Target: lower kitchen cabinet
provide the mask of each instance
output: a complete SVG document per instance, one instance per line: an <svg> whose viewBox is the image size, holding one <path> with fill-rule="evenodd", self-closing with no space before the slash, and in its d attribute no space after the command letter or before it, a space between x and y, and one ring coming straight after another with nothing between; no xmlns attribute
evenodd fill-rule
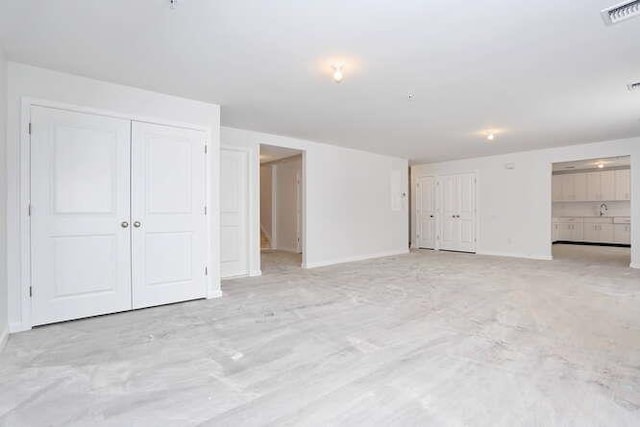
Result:
<svg viewBox="0 0 640 427"><path fill-rule="evenodd" d="M614 234L614 243L623 244L630 244L630 228L631 228L630 224L613 224L614 228L613 232Z"/></svg>

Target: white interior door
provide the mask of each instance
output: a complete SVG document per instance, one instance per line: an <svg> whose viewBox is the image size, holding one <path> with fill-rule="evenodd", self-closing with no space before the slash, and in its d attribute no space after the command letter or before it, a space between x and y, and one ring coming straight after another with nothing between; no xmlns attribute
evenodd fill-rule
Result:
<svg viewBox="0 0 640 427"><path fill-rule="evenodd" d="M206 223L206 156L205 151L206 135L200 131L132 121L132 250L133 308L138 308L206 297L207 228Z"/></svg>
<svg viewBox="0 0 640 427"><path fill-rule="evenodd" d="M221 149L220 182L220 218L221 224L220 239L221 273L222 277L229 277L248 274L248 222L247 218L248 206L248 187L247 183L248 161L248 152L228 149Z"/></svg>
<svg viewBox="0 0 640 427"><path fill-rule="evenodd" d="M448 175L440 177L440 184L442 195L442 213L441 217L442 231L442 237L440 245L440 249L447 250L459 250L460 234L461 234L460 223L457 219L460 198L459 195L459 183L456 175Z"/></svg>
<svg viewBox="0 0 640 427"><path fill-rule="evenodd" d="M31 107L32 134L31 139L31 256L32 316L34 325L42 324L131 309L130 230L130 121L41 107Z"/></svg>
<svg viewBox="0 0 640 427"><path fill-rule="evenodd" d="M442 213L441 217L442 221L442 237L440 245L440 249L468 252L475 252L475 248L476 186L475 173L468 174L448 175L440 177L441 186Z"/></svg>
<svg viewBox="0 0 640 427"><path fill-rule="evenodd" d="M437 234L437 230L436 179L432 176L426 177L419 177L416 190L417 198L417 208L418 228L419 234L418 239L418 247L421 248L435 249L437 242L436 238Z"/></svg>
<svg viewBox="0 0 640 427"><path fill-rule="evenodd" d="M458 250L466 252L475 252L475 232L476 194L475 187L476 181L475 174L463 174L457 176L458 194L459 198L457 218L460 230L460 238Z"/></svg>

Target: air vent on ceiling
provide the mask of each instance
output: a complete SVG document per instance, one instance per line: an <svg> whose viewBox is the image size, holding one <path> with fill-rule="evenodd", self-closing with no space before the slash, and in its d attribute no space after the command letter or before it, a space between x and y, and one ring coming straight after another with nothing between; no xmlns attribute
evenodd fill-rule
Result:
<svg viewBox="0 0 640 427"><path fill-rule="evenodd" d="M640 90L640 81L638 82L633 82L628 84L627 87L629 91L633 91Z"/></svg>
<svg viewBox="0 0 640 427"><path fill-rule="evenodd" d="M640 0L636 0L634 1L628 1L609 8L605 9L601 11L601 15L606 25L611 25L616 24L620 22L640 15Z"/></svg>

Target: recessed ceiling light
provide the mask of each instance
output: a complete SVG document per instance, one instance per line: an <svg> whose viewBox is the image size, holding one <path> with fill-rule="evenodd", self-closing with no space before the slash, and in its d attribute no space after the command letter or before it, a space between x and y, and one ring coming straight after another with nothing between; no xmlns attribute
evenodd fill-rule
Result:
<svg viewBox="0 0 640 427"><path fill-rule="evenodd" d="M604 168L604 164L602 163L600 163L596 166L599 168Z"/></svg>
<svg viewBox="0 0 640 427"><path fill-rule="evenodd" d="M489 141L493 141L495 139L495 135L493 133L489 133L487 136L487 140Z"/></svg>

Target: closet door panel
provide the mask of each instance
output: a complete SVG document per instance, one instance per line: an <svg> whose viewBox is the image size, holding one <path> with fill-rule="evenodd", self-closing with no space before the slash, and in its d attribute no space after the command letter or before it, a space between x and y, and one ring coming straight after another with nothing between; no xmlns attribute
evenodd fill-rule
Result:
<svg viewBox="0 0 640 427"><path fill-rule="evenodd" d="M130 233L129 224L130 210L130 121L43 107L32 107L31 168L31 227L32 323L36 325L126 310L131 308Z"/></svg>
<svg viewBox="0 0 640 427"><path fill-rule="evenodd" d="M204 132L152 124L132 122L132 247L133 307L138 308L205 297L206 293L205 267L207 250L205 205L206 201L206 174L204 146L206 139Z"/></svg>
<svg viewBox="0 0 640 427"><path fill-rule="evenodd" d="M417 206L418 229L420 233L418 240L418 247L432 249L436 248L437 223L436 200L436 180L434 176L419 177L416 194L418 195Z"/></svg>
<svg viewBox="0 0 640 427"><path fill-rule="evenodd" d="M460 230L460 235L459 250L469 252L475 252L475 206L476 200L475 185L476 183L475 174L463 174L458 177L459 193L459 200L458 218Z"/></svg>
<svg viewBox="0 0 640 427"><path fill-rule="evenodd" d="M458 176L454 175L449 175L440 177L442 212L442 237L440 245L440 249L447 250L459 250L460 234L460 224L456 216L458 212L460 199L459 192L459 183Z"/></svg>

